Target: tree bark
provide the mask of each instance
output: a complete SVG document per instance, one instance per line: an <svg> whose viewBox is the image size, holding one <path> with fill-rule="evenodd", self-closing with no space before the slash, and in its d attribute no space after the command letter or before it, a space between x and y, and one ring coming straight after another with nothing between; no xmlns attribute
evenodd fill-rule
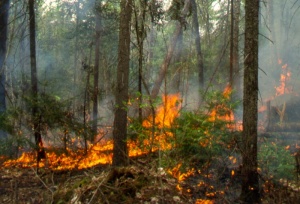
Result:
<svg viewBox="0 0 300 204"><path fill-rule="evenodd" d="M101 34L101 20L99 11L97 10L95 16L96 14L96 28L95 47L95 58L94 73L94 77L93 104L93 138L91 138L92 143L97 134L97 130L98 112L98 105L99 81L99 72L100 44L101 38L100 40Z"/></svg>
<svg viewBox="0 0 300 204"><path fill-rule="evenodd" d="M198 75L200 87L203 87L204 83L204 72L203 57L201 47L201 41L199 29L198 15L197 10L197 6L195 0L191 0L192 14L192 20L194 31L195 40L195 44L197 55L197 61Z"/></svg>
<svg viewBox="0 0 300 204"><path fill-rule="evenodd" d="M31 88L33 100L32 108L33 126L35 140L36 144L37 156L37 162L38 162L43 158L45 158L45 153L42 140L40 126L40 117L41 117L38 110L38 82L37 75L36 54L36 40L35 19L35 1L33 0L29 0L29 26L30 48L30 53L31 75Z"/></svg>
<svg viewBox="0 0 300 204"><path fill-rule="evenodd" d="M238 48L239 40L239 25L240 5L240 0L231 0L231 29L230 50L230 76L229 83L231 87L235 90L237 94L235 95L241 96L240 82L239 63L239 46Z"/></svg>
<svg viewBox="0 0 300 204"><path fill-rule="evenodd" d="M127 114L128 92L129 71L130 53L130 30L131 22L132 4L132 0L121 0L120 7L121 7L120 20L119 40L118 57L117 79L116 102L116 106L113 130L114 147L113 152L113 166L124 166L128 164L127 140Z"/></svg>
<svg viewBox="0 0 300 204"><path fill-rule="evenodd" d="M246 0L245 5L245 30L244 65L244 88L243 111L243 123L242 154L243 163L242 168L242 185L241 200L247 203L259 203L260 201L259 184L257 168L258 167L257 160L257 122L258 82L258 51L259 11L259 0Z"/></svg>
<svg viewBox="0 0 300 204"><path fill-rule="evenodd" d="M151 92L151 99L153 100L157 97L161 86L166 74L168 68L177 43L178 39L180 35L181 31L185 25L185 18L187 15L190 8L190 0L185 0L185 4L183 9L181 13L181 17L179 22L177 22L176 28L174 34L173 39L172 39L168 49L167 53L161 66L160 71L158 77L154 83L154 86Z"/></svg>
<svg viewBox="0 0 300 204"><path fill-rule="evenodd" d="M138 110L140 123L142 123L142 118L143 120L142 113L143 115L142 108L143 99L142 92L142 84L143 74L144 50L144 40L146 35L145 32L145 24L146 12L146 8L147 2L144 0L140 0L140 8L141 10L138 15L137 10L138 9L135 5L134 13L135 17L135 28L137 41L138 49L138 90L139 96L138 100L139 106Z"/></svg>
<svg viewBox="0 0 300 204"><path fill-rule="evenodd" d="M6 95L5 83L6 77L4 69L4 63L6 55L7 47L7 36L8 24L9 4L9 0L4 0L0 2L0 114L4 113L6 110L6 104L5 99L6 101L5 93ZM0 139L2 138L6 138L7 134L4 130L0 130Z"/></svg>
<svg viewBox="0 0 300 204"><path fill-rule="evenodd" d="M234 4L234 17L233 36L234 40L233 41L233 59L232 57L233 63L233 71L234 75L233 80L233 88L236 90L237 94L238 97L242 97L241 77L241 76L239 64L239 30L240 12L240 7L241 1L239 0L237 0L233 2Z"/></svg>

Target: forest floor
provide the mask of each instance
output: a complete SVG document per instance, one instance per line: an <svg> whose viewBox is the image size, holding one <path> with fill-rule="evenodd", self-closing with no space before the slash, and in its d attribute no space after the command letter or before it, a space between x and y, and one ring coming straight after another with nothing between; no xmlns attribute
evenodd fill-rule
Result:
<svg viewBox="0 0 300 204"><path fill-rule="evenodd" d="M241 180L237 168L234 176L230 174L231 169L226 168L221 174L219 167L212 165L204 170L195 170L182 174L176 168L169 171L158 167L155 159L147 157L133 158L129 167L119 168L113 168L109 165L99 165L89 169L79 170L69 170L55 171L45 168L40 168L37 174L35 168L22 168L17 166L5 168L0 168L0 203L19 204L45 204L49 203L58 204L68 203L77 204L91 203L120 204L133 204L137 203L150 204L174 204L181 203L185 204L190 203L194 204L231 203L241 203L238 199L240 194ZM300 203L300 196L298 191L280 183L272 182L264 180L262 187L262 203Z"/></svg>

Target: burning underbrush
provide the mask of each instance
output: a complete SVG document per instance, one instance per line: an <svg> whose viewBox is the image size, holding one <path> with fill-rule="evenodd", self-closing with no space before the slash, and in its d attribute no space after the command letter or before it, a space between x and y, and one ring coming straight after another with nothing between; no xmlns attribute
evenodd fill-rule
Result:
<svg viewBox="0 0 300 204"><path fill-rule="evenodd" d="M227 203L238 202L241 186L241 158L239 152L239 144L241 128L233 113L233 106L229 99L230 89L226 88L224 92L215 92L210 95L210 100L202 110L191 112L186 112L181 109L181 100L178 94L171 95L162 97L162 106L158 107L154 115L150 115L142 124L130 123L129 132L136 136L129 139L128 143L130 166L122 168L111 168L113 144L112 140L102 140L94 144L90 144L88 148L66 148L62 149L46 147L46 158L37 163L35 152L24 152L18 159L5 161L0 169L3 181L0 186L0 202L5 203L24 201L30 202L26 192L31 191L36 203L43 203L47 202L54 203L194 203L198 204ZM287 185L275 185L270 174L266 174L269 165L261 165L260 171L262 175L264 194L274 196L271 201L278 198L274 193L279 186L286 190L289 194L293 191ZM262 163L279 158L278 149L274 150L274 155L269 155L270 151L262 145L266 152L261 151L265 157L259 157ZM36 173L36 167L39 167L39 174ZM297 199L291 195L291 199Z"/></svg>

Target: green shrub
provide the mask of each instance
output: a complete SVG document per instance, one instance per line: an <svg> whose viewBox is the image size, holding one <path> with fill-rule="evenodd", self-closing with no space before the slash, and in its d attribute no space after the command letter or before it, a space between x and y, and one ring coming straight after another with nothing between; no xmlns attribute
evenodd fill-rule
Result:
<svg viewBox="0 0 300 204"><path fill-rule="evenodd" d="M277 144L273 142L268 143L268 142L263 143L265 144L261 144L259 150L258 155L258 159L259 167L260 167L263 174L270 178L274 177L275 179L279 179L283 178L287 179L291 179L295 178L295 173L294 175L295 167L295 160L294 158L289 151L290 150L285 149L285 147Z"/></svg>

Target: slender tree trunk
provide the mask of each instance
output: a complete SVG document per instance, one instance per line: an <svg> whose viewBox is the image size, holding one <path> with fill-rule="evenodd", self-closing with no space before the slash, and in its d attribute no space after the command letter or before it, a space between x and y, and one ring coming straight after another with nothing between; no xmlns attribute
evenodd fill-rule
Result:
<svg viewBox="0 0 300 204"><path fill-rule="evenodd" d="M4 63L6 55L7 43L7 36L8 24L9 4L9 0L2 0L0 3L0 114L1 114L6 111L6 104L5 99L6 101L5 93L6 95L5 86L5 78ZM7 133L5 131L1 130L0 131L0 140L1 138L5 138L7 137Z"/></svg>
<svg viewBox="0 0 300 204"><path fill-rule="evenodd" d="M183 31L181 28L181 33L179 34L178 39L174 53L173 61L172 64L174 64L174 67L172 71L170 72L174 73L174 74L171 81L172 92L173 91L180 93L181 81L182 63L182 58L183 60L182 53L183 48L184 50L183 39Z"/></svg>
<svg viewBox="0 0 300 204"><path fill-rule="evenodd" d="M94 75L94 84L93 103L93 136L92 140L93 142L95 137L97 134L97 130L98 112L98 105L99 81L99 66L100 50L101 32L101 23L100 10L96 11L96 35L95 52L95 56Z"/></svg>
<svg viewBox="0 0 300 204"><path fill-rule="evenodd" d="M234 0L231 0L230 4L231 8L231 21L230 30L231 28L230 35L230 69L229 83L230 87L233 87L234 83L233 81L234 73L234 58L233 54L234 44L234 26L235 22L234 9Z"/></svg>
<svg viewBox="0 0 300 204"><path fill-rule="evenodd" d="M120 7L121 7L120 20L119 42L118 55L117 81L116 100L116 106L114 123L113 132L114 145L113 154L113 166L123 166L128 164L127 140L127 114L128 92L129 71L130 53L130 30L131 22L132 4L132 0L121 0Z"/></svg>
<svg viewBox="0 0 300 204"><path fill-rule="evenodd" d="M258 167L257 160L257 113L258 91L258 46L259 16L259 0L245 0L245 31L244 72L244 84L243 115L243 128L242 149L241 147L243 161L242 170L242 186L241 199L246 203L260 203L259 182L257 168Z"/></svg>
<svg viewBox="0 0 300 204"><path fill-rule="evenodd" d="M198 15L197 10L197 6L195 0L191 0L192 14L192 20L194 31L195 40L195 44L197 55L197 61L198 75L200 87L203 87L204 83L204 72L203 57L201 47L200 35L199 28Z"/></svg>
<svg viewBox="0 0 300 204"><path fill-rule="evenodd" d="M238 47L239 39L239 22L240 4L240 0L231 0L231 29L230 50L230 78L229 82L231 87L235 89L239 94L240 92L240 88L239 63L239 51Z"/></svg>
<svg viewBox="0 0 300 204"><path fill-rule="evenodd" d="M80 18L79 20L80 12L80 0L78 0L75 5L76 11L76 19L75 36L74 53L74 70L73 87L73 101L72 106L73 110L72 110L74 115L75 115L75 111L77 102L76 94L77 90L76 87L77 89L78 71L78 56L79 56L78 52L79 48L78 44L79 26Z"/></svg>
<svg viewBox="0 0 300 204"><path fill-rule="evenodd" d="M33 127L36 145L37 155L37 162L41 161L40 160L40 159L45 158L45 153L42 140L40 126L40 121L41 117L38 110L38 82L37 75L36 54L36 45L35 14L35 1L33 0L29 0L29 24L30 46L30 51L31 73L31 88L33 100L32 111L33 123Z"/></svg>
<svg viewBox="0 0 300 204"><path fill-rule="evenodd" d="M139 116L139 120L141 123L143 118L142 115L142 108L141 106L143 102L142 97L143 99L142 92L142 83L143 73L144 51L145 28L146 5L146 1L144 0L140 0L140 4L141 14L140 16L137 12L137 10L136 6L134 11L135 17L135 25L136 35L138 47L138 84L139 102L139 106L138 110Z"/></svg>
<svg viewBox="0 0 300 204"><path fill-rule="evenodd" d="M156 98L159 92L161 86L164 79L174 51L177 42L184 25L186 15L187 15L190 8L190 0L185 0L185 4L183 9L181 13L181 22L177 22L177 25L174 34L173 39L172 39L162 65L160 69L160 71L158 77L154 83L154 86L151 92L151 98L152 100Z"/></svg>
<svg viewBox="0 0 300 204"><path fill-rule="evenodd" d="M241 2L240 0L236 0L235 2L234 0L234 19L233 38L234 38L233 45L233 65L234 79L233 77L234 89L236 90L237 94L238 97L242 97L241 77L241 76L239 64L239 30L240 12L240 6Z"/></svg>

